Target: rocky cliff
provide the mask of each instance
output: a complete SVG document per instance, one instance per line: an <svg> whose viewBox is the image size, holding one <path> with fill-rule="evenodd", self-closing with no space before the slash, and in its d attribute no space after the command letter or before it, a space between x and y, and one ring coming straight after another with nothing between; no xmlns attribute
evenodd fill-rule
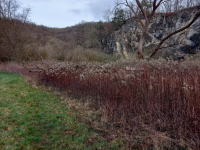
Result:
<svg viewBox="0 0 200 150"><path fill-rule="evenodd" d="M146 40L144 44L144 51L148 51L150 53L153 49L160 41L162 39L167 35L180 28L188 24L191 19L196 12L200 9L200 5L195 7L187 8L180 11L165 14L161 13L155 15L151 23L150 24L148 32L146 36ZM110 53L118 53L122 54L126 56L129 52L135 52L137 49L138 42L140 38L141 34L141 27L136 18L134 17L126 22L120 29L105 37L102 41L103 49L105 50L109 50ZM171 37L163 46L167 47L172 44L173 46L169 48L162 49L162 51L166 50L171 52L180 51L184 53L188 53L193 54L197 52L200 48L200 18L198 18L191 27L186 30ZM144 21L141 15L140 18Z"/></svg>

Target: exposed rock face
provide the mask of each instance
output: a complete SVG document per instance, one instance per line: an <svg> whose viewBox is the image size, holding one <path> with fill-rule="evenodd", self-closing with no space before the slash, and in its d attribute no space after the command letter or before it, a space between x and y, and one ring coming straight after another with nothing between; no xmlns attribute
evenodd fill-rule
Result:
<svg viewBox="0 0 200 150"><path fill-rule="evenodd" d="M156 14L156 15L152 21L149 26L149 28L144 45L144 49L149 48L153 49L160 41L162 39L166 36L174 31L179 29L183 27L189 23L189 22L193 17L194 13L198 10L200 10L200 6L196 6L196 7L187 8L183 10L177 12L165 14ZM103 49L107 49L111 53L119 53L124 54L128 52L135 52L137 49L139 39L140 41L141 30L141 26L137 20L137 19L133 17L133 18L129 19L119 30L114 32L106 37L102 40ZM181 42L182 44L177 45L167 49L170 50L177 50L181 51L185 53L192 53L190 54L197 52L200 48L200 18L198 18L193 24L192 26L183 32L177 34L171 37L163 46L174 45Z"/></svg>

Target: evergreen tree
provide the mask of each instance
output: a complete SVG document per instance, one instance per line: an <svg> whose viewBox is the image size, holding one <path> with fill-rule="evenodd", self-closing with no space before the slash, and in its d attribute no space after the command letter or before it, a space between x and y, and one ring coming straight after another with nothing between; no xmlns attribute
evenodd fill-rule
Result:
<svg viewBox="0 0 200 150"><path fill-rule="evenodd" d="M114 17L112 18L112 22L111 23L113 24L114 30L118 30L126 21L125 14L124 15L124 10L122 9L117 8L114 13Z"/></svg>

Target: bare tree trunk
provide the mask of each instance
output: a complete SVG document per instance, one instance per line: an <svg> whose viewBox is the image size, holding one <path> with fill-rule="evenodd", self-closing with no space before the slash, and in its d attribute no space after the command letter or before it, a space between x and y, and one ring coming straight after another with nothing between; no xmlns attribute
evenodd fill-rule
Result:
<svg viewBox="0 0 200 150"><path fill-rule="evenodd" d="M115 7L115 8L120 5L123 5L127 7L134 13L136 18L140 23L142 27L142 34L140 40L138 44L138 51L137 51L139 60L140 59L143 59L143 51L142 53L144 42L145 42L145 38L148 31L148 27L150 23L159 7L164 5L166 8L166 12L170 12L173 10L171 9L178 10L182 7L183 0L142 0L134 0L134 3L140 12L140 14L136 13L135 9L130 4L128 0L123 1L125 2L117 3L117 4ZM186 26L170 34L163 39L157 46L154 51L150 56L150 58L160 49L161 49L162 44L173 35L182 31L190 27L195 20L200 16L200 12L198 13L196 13L196 14L192 21ZM193 0L188 0L187 3L188 1L190 5ZM140 16L142 15L144 18L144 23ZM142 2L146 2L145 4ZM148 12L151 11L151 13ZM150 8L152 9L149 9Z"/></svg>
<svg viewBox="0 0 200 150"><path fill-rule="evenodd" d="M142 35L139 42L138 46L138 50L137 55L138 53L138 59L143 59L144 58L143 53L142 49L143 51L143 46L144 44L147 31L148 31L149 21L148 21L145 26L144 31L143 29Z"/></svg>

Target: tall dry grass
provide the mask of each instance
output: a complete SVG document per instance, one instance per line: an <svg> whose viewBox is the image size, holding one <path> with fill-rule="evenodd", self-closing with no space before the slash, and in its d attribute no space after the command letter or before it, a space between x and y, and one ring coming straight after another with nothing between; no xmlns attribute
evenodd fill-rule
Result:
<svg viewBox="0 0 200 150"><path fill-rule="evenodd" d="M182 141L182 146L194 148L199 148L200 144L200 65L198 61L187 61L180 63L175 61L158 60L149 62L145 61L135 62L137 61L110 63L111 64L95 63L81 63L79 64L67 63L57 68L43 73L44 77L43 78L45 83L58 89L68 91L68 93L74 96L83 98L83 99L89 96L93 98L93 102L97 108L101 107L103 110L104 116L110 123L113 129L117 128L121 128L129 134L133 133L133 128L138 129L143 128L151 132L155 131L164 133L166 138L167 137L174 142L178 141Z"/></svg>
<svg viewBox="0 0 200 150"><path fill-rule="evenodd" d="M43 76L40 76L40 73L36 72L31 72L20 64L15 62L8 62L4 63L0 63L0 71L2 72L6 72L19 74L31 77L36 79L37 80L41 80L39 79ZM28 62L26 67L32 67L31 64L29 66Z"/></svg>
<svg viewBox="0 0 200 150"><path fill-rule="evenodd" d="M66 91L71 95L76 97L80 97L84 100L89 96L92 102L96 108L102 108L104 117L110 124L113 130L121 130L131 137L135 131L143 129L152 134L152 140L156 143L154 138L156 137L156 141L171 141L171 146L175 145L179 145L183 148L200 149L200 64L198 60L188 60L181 62L159 59L160 60L146 61L129 61L109 63L91 63L87 62L79 63L73 63L69 62L57 64L54 63L55 68L39 74L40 78L39 79L47 85L59 90ZM11 72L26 74L22 68L17 68L14 64L10 65L8 64L3 67L0 64L0 70Z"/></svg>

